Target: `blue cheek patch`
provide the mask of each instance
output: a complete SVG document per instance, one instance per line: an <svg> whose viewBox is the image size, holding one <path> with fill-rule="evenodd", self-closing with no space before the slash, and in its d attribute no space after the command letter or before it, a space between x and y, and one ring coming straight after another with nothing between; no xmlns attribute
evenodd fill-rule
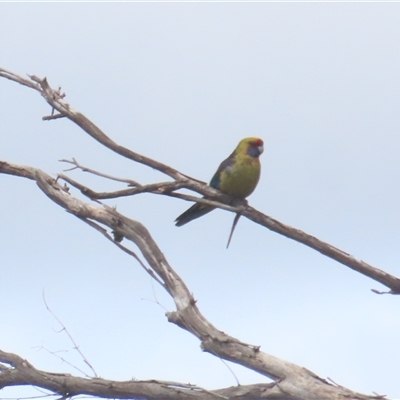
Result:
<svg viewBox="0 0 400 400"><path fill-rule="evenodd" d="M247 151L247 154L250 156L255 158L259 156L260 154L258 147L249 147Z"/></svg>

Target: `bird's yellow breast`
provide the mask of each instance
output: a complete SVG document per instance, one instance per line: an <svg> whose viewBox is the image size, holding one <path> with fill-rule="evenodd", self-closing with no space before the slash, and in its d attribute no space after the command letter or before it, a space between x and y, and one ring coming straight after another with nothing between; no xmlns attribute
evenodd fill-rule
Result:
<svg viewBox="0 0 400 400"><path fill-rule="evenodd" d="M239 198L244 199L252 193L256 187L260 177L260 163L257 157L255 158L247 156L245 157L237 157L236 162L230 167L224 170L221 174L220 189L223 193Z"/></svg>

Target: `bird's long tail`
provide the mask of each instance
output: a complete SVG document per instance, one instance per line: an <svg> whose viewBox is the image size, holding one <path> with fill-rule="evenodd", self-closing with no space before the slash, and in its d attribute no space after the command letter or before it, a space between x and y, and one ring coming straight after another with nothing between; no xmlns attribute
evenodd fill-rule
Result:
<svg viewBox="0 0 400 400"><path fill-rule="evenodd" d="M191 207L179 216L176 218L175 223L176 226L181 226L208 213L214 209L215 207L203 204L197 203Z"/></svg>

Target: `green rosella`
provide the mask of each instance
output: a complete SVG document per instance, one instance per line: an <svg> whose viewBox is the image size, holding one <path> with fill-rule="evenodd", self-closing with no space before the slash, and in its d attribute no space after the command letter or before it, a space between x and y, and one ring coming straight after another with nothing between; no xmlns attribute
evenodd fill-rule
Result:
<svg viewBox="0 0 400 400"><path fill-rule="evenodd" d="M210 182L210 186L221 191L225 194L241 199L245 199L253 192L257 185L260 177L261 167L259 157L263 151L263 142L260 138L250 137L241 140L236 148L230 156L222 162ZM200 203L196 203L175 219L176 226L181 226L212 211L215 207Z"/></svg>

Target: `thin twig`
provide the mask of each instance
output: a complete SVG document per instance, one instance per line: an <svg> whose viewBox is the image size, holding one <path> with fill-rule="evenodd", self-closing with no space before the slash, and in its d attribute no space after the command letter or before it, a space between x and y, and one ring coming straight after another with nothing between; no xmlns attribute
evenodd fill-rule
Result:
<svg viewBox="0 0 400 400"><path fill-rule="evenodd" d="M135 258L145 271L165 289L166 289L165 283L161 281L159 277L155 274L153 270L147 267L143 262L136 254L136 253L122 245L117 241L112 238L108 233L106 229L102 228L101 226L90 220L85 218L79 218L84 222L99 232L115 245L128 254L134 258ZM102 205L106 207L108 206ZM110 207L107 208L111 209Z"/></svg>
<svg viewBox="0 0 400 400"><path fill-rule="evenodd" d="M67 182L72 186L76 188L81 191L81 193L92 200L98 199L101 200L125 197L143 193L166 194L174 190L180 189L185 186L185 182L163 182L128 188L111 192L97 192L78 182L68 176L63 174L59 174L58 178L63 180Z"/></svg>
<svg viewBox="0 0 400 400"><path fill-rule="evenodd" d="M42 117L42 120L45 121L55 120L57 119L66 118L66 116L62 114L58 113L59 114L49 115L51 116L46 116Z"/></svg>
<svg viewBox="0 0 400 400"><path fill-rule="evenodd" d="M42 346L38 349L40 350L44 350L48 352L50 354L59 359L82 374L88 378L90 378L92 377L78 367L74 365L66 359L65 358L58 355L57 352L55 352L51 351L43 346ZM67 352L68 352L68 350L64 350ZM63 329L64 331L64 328Z"/></svg>
<svg viewBox="0 0 400 400"><path fill-rule="evenodd" d="M70 171L75 169L79 169L83 172L87 172L97 176L103 177L107 179L119 182L127 183L130 186L135 187L139 187L143 186L136 181L130 179L120 178L107 174L103 173L87 167L83 166L80 164L78 162L75 158L72 158L72 162L71 160L62 159L58 161L68 163L69 163L75 166L74 167L69 169L64 170L64 172Z"/></svg>
<svg viewBox="0 0 400 400"><path fill-rule="evenodd" d="M237 377L226 361L224 359L220 358L220 359L222 362L228 369L232 374L235 379L237 383L237 386L240 386L240 383Z"/></svg>
<svg viewBox="0 0 400 400"><path fill-rule="evenodd" d="M74 346L74 348L81 356L83 360L92 371L93 372L95 377L99 377L91 364L80 349L79 350L79 346L76 343L66 327L63 323L57 316L50 308L47 303L45 296L45 292L43 290L42 297L45 305L50 314L53 316L62 327L64 329L62 329L67 335Z"/></svg>

